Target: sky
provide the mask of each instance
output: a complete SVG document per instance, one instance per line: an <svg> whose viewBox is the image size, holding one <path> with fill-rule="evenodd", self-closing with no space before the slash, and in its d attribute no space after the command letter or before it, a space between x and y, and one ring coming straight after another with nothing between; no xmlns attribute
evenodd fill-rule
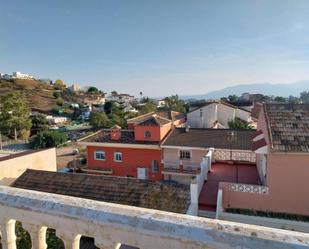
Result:
<svg viewBox="0 0 309 249"><path fill-rule="evenodd" d="M32 74L40 78L61 79L68 84L76 83L87 86L95 86L106 92L114 90L138 95L141 90L145 96L155 97L176 94L182 95L206 93L232 85L254 83L285 83L309 79L309 1L305 0L154 0L65 0L44 1L40 0L0 0L1 11L0 18L0 72L7 73L18 71Z"/></svg>

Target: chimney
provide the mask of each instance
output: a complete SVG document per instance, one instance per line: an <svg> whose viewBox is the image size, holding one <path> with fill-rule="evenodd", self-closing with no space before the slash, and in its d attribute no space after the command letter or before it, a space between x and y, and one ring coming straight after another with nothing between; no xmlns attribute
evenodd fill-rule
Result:
<svg viewBox="0 0 309 249"><path fill-rule="evenodd" d="M121 127L117 125L114 125L111 129L110 134L111 140L120 140L121 136Z"/></svg>
<svg viewBox="0 0 309 249"><path fill-rule="evenodd" d="M190 126L188 124L185 129L185 131L187 134L190 130Z"/></svg>

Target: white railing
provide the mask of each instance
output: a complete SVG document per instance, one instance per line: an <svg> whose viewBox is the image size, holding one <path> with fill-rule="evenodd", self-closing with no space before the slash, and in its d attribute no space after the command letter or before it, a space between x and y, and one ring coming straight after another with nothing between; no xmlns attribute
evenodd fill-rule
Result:
<svg viewBox="0 0 309 249"><path fill-rule="evenodd" d="M214 159L220 161L241 161L255 163L256 161L256 157L255 153L250 151L232 150L232 151L227 149L223 150L224 149L215 149L214 154Z"/></svg>
<svg viewBox="0 0 309 249"><path fill-rule="evenodd" d="M107 249L119 248L121 243L137 247L141 249L153 249L162 248L181 249L190 248L194 249L211 248L215 249L232 248L249 248L254 249L261 248L265 249L272 248L304 248L309 246L309 234L288 231L218 220L214 220L154 210L114 204L34 191L0 186L0 229L2 237L2 245L4 249L16 249L15 222L19 220L31 236L33 249L46 249L45 236L47 227L56 229L56 233L63 241L66 249L78 249L81 236L93 237L97 247Z"/></svg>
<svg viewBox="0 0 309 249"><path fill-rule="evenodd" d="M223 209L222 206L222 191L223 193L222 189L218 189L217 199L216 214L216 219L219 219Z"/></svg>
<svg viewBox="0 0 309 249"><path fill-rule="evenodd" d="M229 191L234 192L242 192L246 193L261 194L268 194L269 190L267 186L257 185L245 184L233 183L229 183L228 188Z"/></svg>
<svg viewBox="0 0 309 249"><path fill-rule="evenodd" d="M184 161L180 160L178 161L164 161L164 166L163 173L175 173L192 174L194 175L199 174L200 170L201 170L199 162L188 161Z"/></svg>

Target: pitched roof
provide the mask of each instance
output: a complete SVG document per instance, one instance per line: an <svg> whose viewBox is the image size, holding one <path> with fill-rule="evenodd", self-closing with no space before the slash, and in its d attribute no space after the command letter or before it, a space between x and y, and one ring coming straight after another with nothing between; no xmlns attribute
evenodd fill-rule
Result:
<svg viewBox="0 0 309 249"><path fill-rule="evenodd" d="M32 170L28 169L11 185L13 187L52 193L77 197L94 200L134 206L161 210L179 213L186 213L190 203L190 190L189 186L181 185L172 185L165 183L121 177L100 176L96 175L68 173L52 172L37 170Z"/></svg>
<svg viewBox="0 0 309 249"><path fill-rule="evenodd" d="M220 129L191 128L187 133L185 128L175 128L162 144L164 146L176 146L191 147L206 148L229 149L231 148L237 150L252 150L252 142L251 138L255 130L242 130ZM232 132L234 135L231 140L231 136Z"/></svg>
<svg viewBox="0 0 309 249"><path fill-rule="evenodd" d="M160 116L159 116L155 114L152 115L152 116L140 122L138 122L135 124L142 125L146 125L144 126L151 125L156 125L161 126L166 124L171 123L171 120L169 120Z"/></svg>
<svg viewBox="0 0 309 249"><path fill-rule="evenodd" d="M302 152L309 153L309 104L277 104L274 103L270 104L265 104L264 109L270 137L272 151L295 152Z"/></svg>
<svg viewBox="0 0 309 249"><path fill-rule="evenodd" d="M229 103L222 100L214 100L216 101L211 101L207 102L201 106L195 108L188 112L190 113L200 109L209 105L214 104L220 104L228 106L235 109L239 109L243 111L251 113L249 112L251 111L246 110L246 109L235 106Z"/></svg>
<svg viewBox="0 0 309 249"><path fill-rule="evenodd" d="M159 111L157 112L152 112L130 119L127 120L127 123L139 124L151 118L155 117L160 120L159 121L160 123L161 121L163 125L169 122L179 120L185 118L185 115L182 113L171 111Z"/></svg>
<svg viewBox="0 0 309 249"><path fill-rule="evenodd" d="M114 143L133 144L145 144L156 145L160 143L157 141L139 141L135 140L135 135L134 130L123 130L125 129L120 130L121 134L119 140L111 139L111 132L113 132L109 129L104 129L92 135L88 136L85 138L78 141L82 142L86 142L101 143Z"/></svg>

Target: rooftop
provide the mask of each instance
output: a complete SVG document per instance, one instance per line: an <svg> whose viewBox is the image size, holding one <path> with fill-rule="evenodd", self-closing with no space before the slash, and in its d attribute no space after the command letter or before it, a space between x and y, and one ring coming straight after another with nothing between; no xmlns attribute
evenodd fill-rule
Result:
<svg viewBox="0 0 309 249"><path fill-rule="evenodd" d="M266 114L266 118L268 125L269 132L272 149L273 151L296 152L302 152L309 153L309 104L265 104L264 109Z"/></svg>
<svg viewBox="0 0 309 249"><path fill-rule="evenodd" d="M171 111L160 111L156 112L152 112L130 119L127 120L128 123L138 124L150 118L151 117L156 116L156 117L166 121L168 120L169 122L184 119L185 117L186 116L182 113Z"/></svg>
<svg viewBox="0 0 309 249"><path fill-rule="evenodd" d="M153 114L153 115L146 119L140 122L138 122L135 124L147 126L148 125L156 125L160 126L171 123L171 120L169 120L160 116L156 115L158 114Z"/></svg>
<svg viewBox="0 0 309 249"><path fill-rule="evenodd" d="M215 210L217 201L217 196L220 182L227 182L249 184L253 184L255 185L259 183L259 178L256 166L249 164L235 164L231 165L222 163L216 163L212 165L212 171L208 175L208 180L204 184L201 191L199 198L199 208L202 209Z"/></svg>
<svg viewBox="0 0 309 249"><path fill-rule="evenodd" d="M187 132L185 128L175 128L163 143L162 146L182 146L187 147L210 148L224 149L245 150L252 150L252 142L251 138L255 131L253 130L242 130L220 129L191 128ZM234 135L232 138L232 132Z"/></svg>
<svg viewBox="0 0 309 249"><path fill-rule="evenodd" d="M222 100L214 100L216 101L211 101L207 102L202 105L195 108L190 111L189 113L193 112L199 109L212 104L220 104L228 106L235 109L239 109L244 111L247 112L251 112L245 109L231 104Z"/></svg>
<svg viewBox="0 0 309 249"><path fill-rule="evenodd" d="M144 144L153 145L157 145L160 143L157 141L136 141L135 138L135 134L133 130L125 130L123 129L118 132L121 132L121 136L119 140L115 140L111 139L111 133L112 131L108 129L109 130L104 129L96 133L81 140L80 142L84 142L103 143L113 143L132 144Z"/></svg>
<svg viewBox="0 0 309 249"><path fill-rule="evenodd" d="M120 204L155 209L179 213L186 213L190 203L190 190L188 186L180 185L170 185L165 183L121 177L112 177L108 176L52 172L27 169L12 185L12 187L64 195Z"/></svg>

